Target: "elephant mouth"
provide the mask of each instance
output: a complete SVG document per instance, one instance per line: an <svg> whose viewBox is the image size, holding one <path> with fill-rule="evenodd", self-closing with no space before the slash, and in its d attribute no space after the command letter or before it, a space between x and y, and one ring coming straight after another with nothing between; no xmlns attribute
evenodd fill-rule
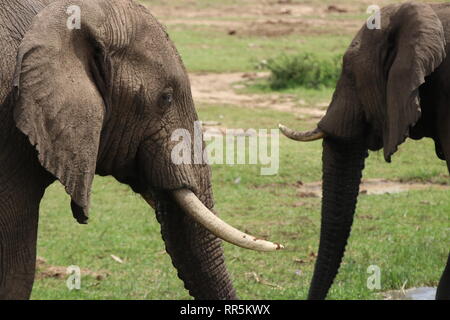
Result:
<svg viewBox="0 0 450 320"><path fill-rule="evenodd" d="M184 188L181 189L166 191L182 210L187 215L214 235L219 238L225 241L240 247L257 251L274 251L283 249L285 247L280 244L267 241L245 233L235 228L219 218L209 209L205 206L191 190ZM142 196L151 207L156 208L156 204L155 197L148 193L143 193Z"/></svg>

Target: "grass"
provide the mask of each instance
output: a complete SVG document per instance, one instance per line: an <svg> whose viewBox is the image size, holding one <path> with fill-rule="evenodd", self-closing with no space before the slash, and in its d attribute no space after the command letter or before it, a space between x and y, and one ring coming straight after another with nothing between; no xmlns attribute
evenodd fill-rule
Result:
<svg viewBox="0 0 450 320"><path fill-rule="evenodd" d="M316 54L320 57L329 57L344 51L351 39L348 35L324 35L320 37L306 35L302 37L294 35L278 38L250 36L230 36L226 32L211 27L197 26L190 26L187 33L185 25L170 25L168 28L171 38L175 42L186 65L191 72L252 72L264 60L277 57L280 53L293 54L300 52L311 52Z"/></svg>
<svg viewBox="0 0 450 320"><path fill-rule="evenodd" d="M127 187L110 178L96 177L93 188L90 225L79 226L72 217L69 198L57 182L49 187L41 205L38 252L50 265L63 266L75 265L94 271L107 270L110 275L104 280L83 276L80 290L68 291L65 279L47 278L36 280L32 295L32 299L190 299L169 259L160 236L158 224L151 209ZM305 299L310 281L318 244L320 220L320 198L301 198L293 185L298 181L311 182L321 180L321 142L301 144L280 137L280 169L278 175L262 177L259 173L260 166L238 165L213 165L213 183L217 209L225 221L252 233L285 244L286 250L274 253L257 253L224 244L226 260L239 296L245 299ZM448 255L449 223L448 214L450 207L448 191L431 189L388 195L360 195L354 225L341 270L330 293L330 299L380 299L379 292L366 289L367 269L371 264L381 267L381 291L400 289L407 280L407 287L430 285L436 286ZM230 36L225 31L210 27L177 24L167 27L190 72L253 72L260 61L279 56L280 52L288 54L311 51L323 60L343 53L351 40L352 34L335 35L333 30L319 36L315 35L276 37ZM420 141L407 141L394 156L392 164L384 163L382 152L371 153L363 178L382 178L394 180L448 183L448 174L445 163L434 157L434 145L428 138ZM197 106L201 120L219 120L223 126L231 128L276 128L278 122L300 129L311 129L317 120L309 118L299 120L289 113L266 109L249 109L224 103ZM276 92L280 94L294 94L312 104L329 100L334 89L287 88ZM272 93L271 88L265 83L257 83L244 90L253 93ZM218 2L202 0L192 4L200 9ZM218 4L224 6L241 2L229 0ZM119 256L125 262L117 263L110 255ZM318 4L317 0L299 1L308 4ZM357 3L352 0L345 0L346 4ZM182 5L182 1L175 0L175 4ZM151 1L156 5L163 1Z"/></svg>

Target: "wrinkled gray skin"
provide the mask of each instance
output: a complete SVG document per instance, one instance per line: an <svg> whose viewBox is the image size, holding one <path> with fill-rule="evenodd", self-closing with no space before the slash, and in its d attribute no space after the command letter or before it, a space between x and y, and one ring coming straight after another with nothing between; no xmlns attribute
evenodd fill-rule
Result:
<svg viewBox="0 0 450 320"><path fill-rule="evenodd" d="M177 166L171 163L170 150L174 143L169 140L173 129L186 128L192 133L197 116L191 95L188 77L175 48L162 27L145 8L129 0L78 0L44 1L50 3L46 8L39 0L3 0L0 6L0 124L0 299L29 299L34 279L39 204L47 186L57 179L62 183L70 196L73 215L81 223L87 223L90 188L95 174L114 176L118 181L130 185L133 190L153 200L167 250L179 275L192 296L198 299L235 299L236 295L226 269L220 240L191 220L170 197L169 190L188 188L209 208L214 208L210 180L210 169L207 165ZM66 25L69 16L66 11L71 4L81 7L81 29L69 30ZM125 218L119 223L127 223Z"/></svg>
<svg viewBox="0 0 450 320"><path fill-rule="evenodd" d="M390 161L398 146L408 137L419 139L429 136L435 140L437 156L446 161L450 170L450 40L450 4L432 4L407 3L392 5L381 10L381 30L371 30L364 26L355 37L344 57L343 71L334 94L330 107L318 126L327 135L323 143L323 184L322 217L319 251L308 299L325 299L335 277L342 259L352 224L364 162L369 150L384 149L386 161ZM437 299L450 299L450 261L447 265L438 287Z"/></svg>

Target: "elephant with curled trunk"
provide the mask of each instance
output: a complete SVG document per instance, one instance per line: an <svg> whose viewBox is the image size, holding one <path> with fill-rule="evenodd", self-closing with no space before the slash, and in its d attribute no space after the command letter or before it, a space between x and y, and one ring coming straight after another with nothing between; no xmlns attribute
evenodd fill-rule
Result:
<svg viewBox="0 0 450 320"><path fill-rule="evenodd" d="M88 219L90 191L94 175L111 175L143 196L155 209L167 250L186 288L196 299L235 299L236 295L225 266L220 238L247 248L265 251L277 250L281 246L244 234L221 220L213 213L213 199L210 177L210 167L206 164L173 164L170 151L176 142L171 139L172 131L182 128L193 134L197 116L191 94L188 76L179 55L164 29L144 7L130 0L66 0L42 2L38 0L3 0L0 6L0 78L0 299L24 299L30 296L34 278L39 204L47 186L56 180L60 181L71 198L72 213L78 222L84 224Z"/></svg>
<svg viewBox="0 0 450 320"><path fill-rule="evenodd" d="M298 132L280 125L282 132L291 139L302 141L309 141L323 138L323 188L321 228L319 250L309 294L309 299L324 299L338 271L351 230L362 172L369 150L379 150L383 148L386 161L390 162L399 145L408 137L415 139L429 137L435 140L437 157L446 161L450 170L450 59L448 54L450 50L450 4L423 4L410 2L387 6L381 10L381 29L369 29L366 25L359 31L344 56L342 73L327 112L314 131ZM450 299L450 260L447 264L438 287L437 299Z"/></svg>

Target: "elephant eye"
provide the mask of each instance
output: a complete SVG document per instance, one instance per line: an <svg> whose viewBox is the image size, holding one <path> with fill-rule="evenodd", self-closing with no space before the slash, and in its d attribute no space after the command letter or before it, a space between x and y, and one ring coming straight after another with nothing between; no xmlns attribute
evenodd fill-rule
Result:
<svg viewBox="0 0 450 320"><path fill-rule="evenodd" d="M173 100L173 94L172 90L168 90L161 95L160 102L161 107L167 108L168 107L172 104Z"/></svg>

